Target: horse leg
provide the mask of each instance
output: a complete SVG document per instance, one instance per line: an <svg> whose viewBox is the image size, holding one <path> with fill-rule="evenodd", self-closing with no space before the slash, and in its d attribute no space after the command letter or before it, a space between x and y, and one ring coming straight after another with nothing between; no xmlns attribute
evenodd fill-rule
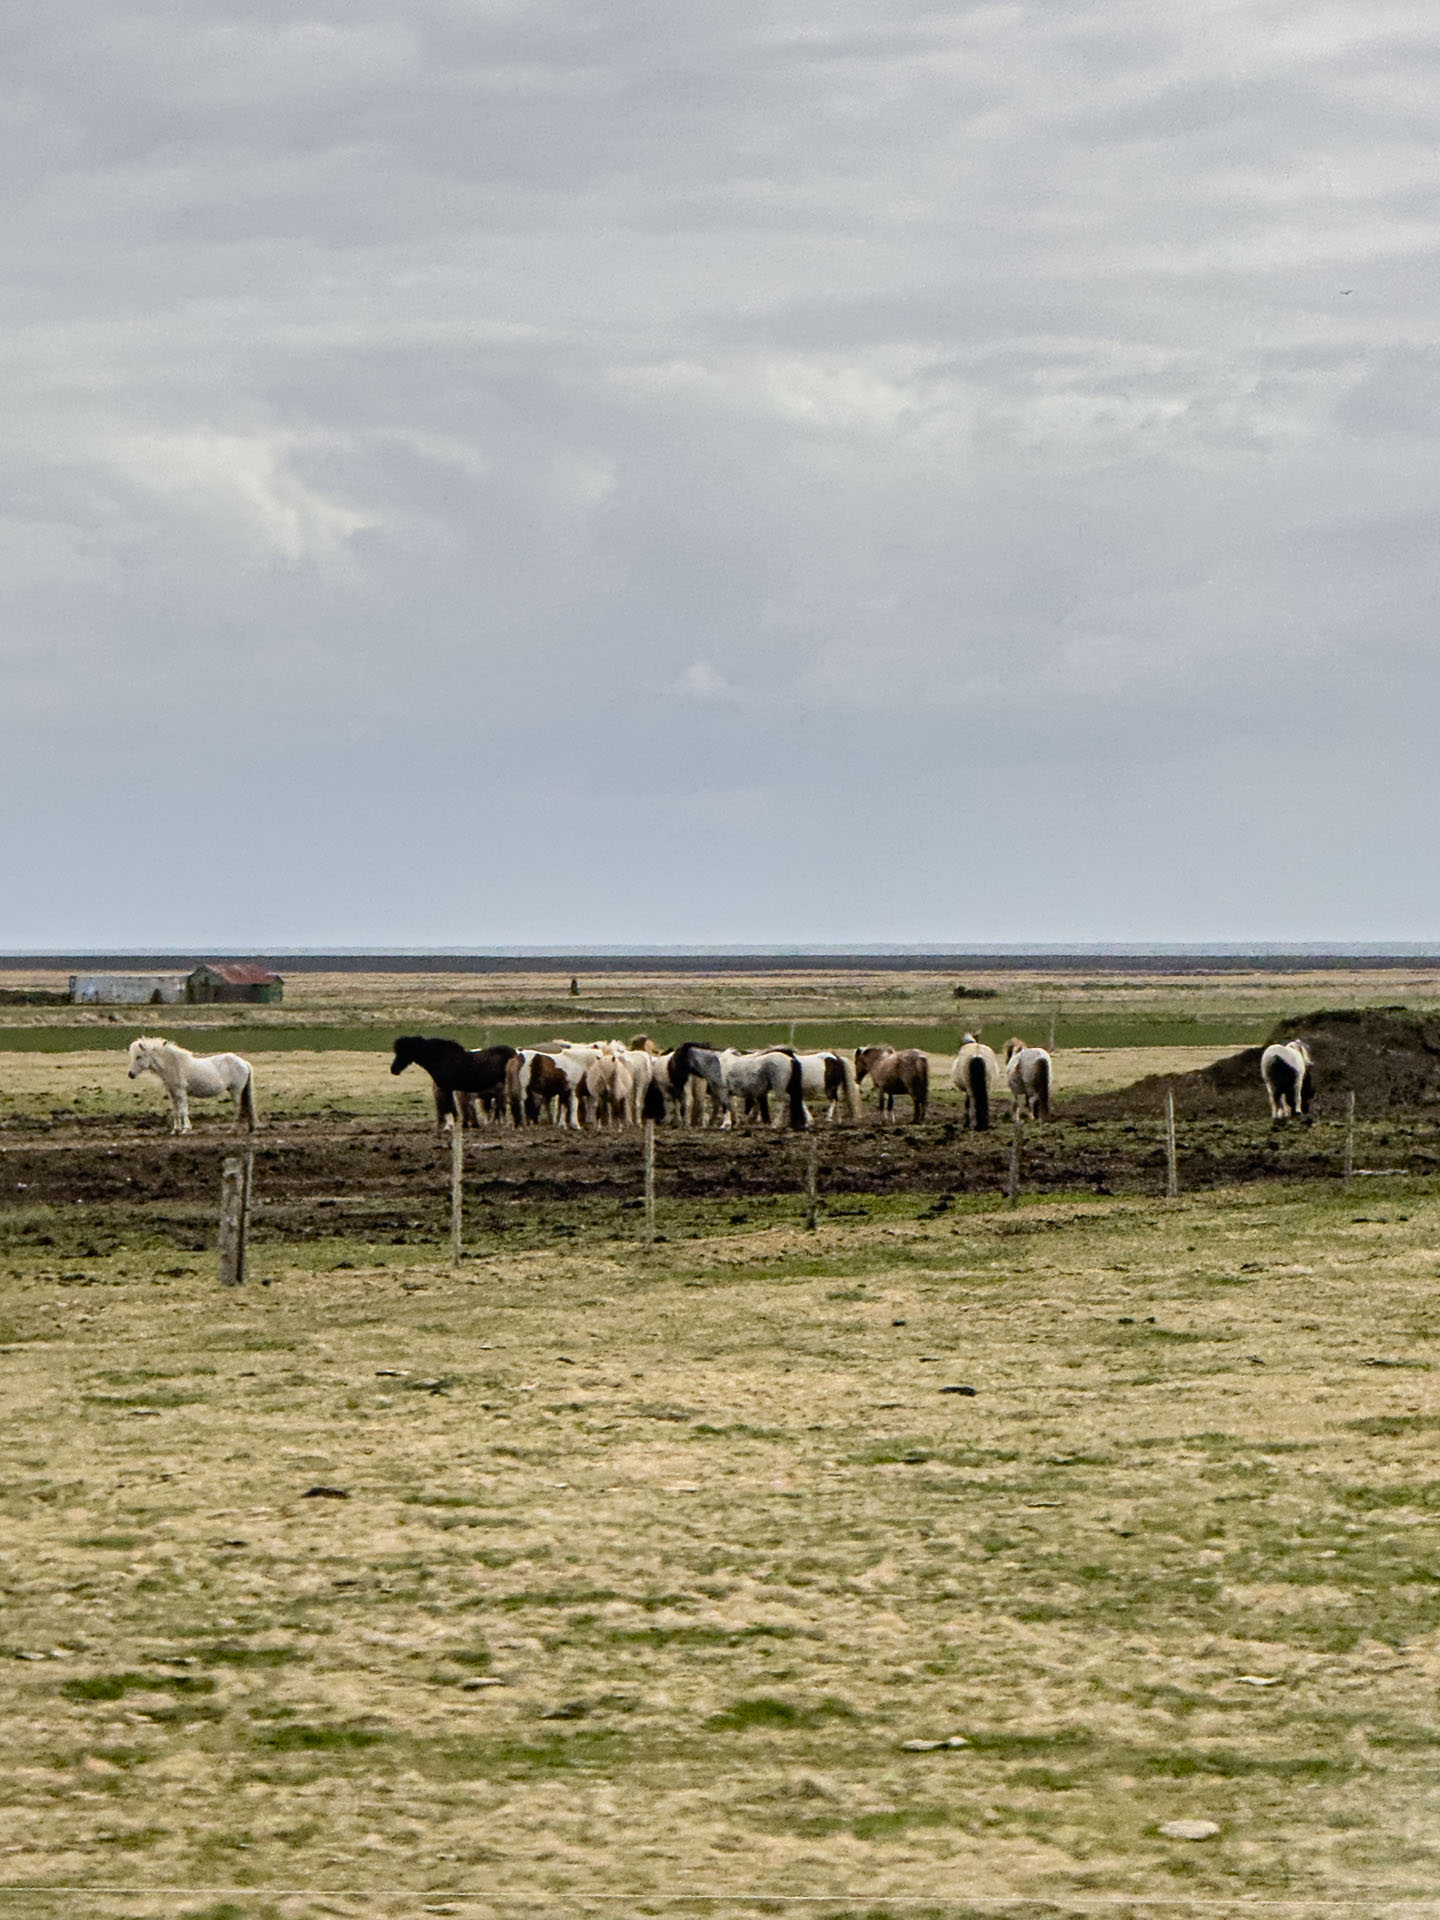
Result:
<svg viewBox="0 0 1440 1920"><path fill-rule="evenodd" d="M174 1111L172 1126L172 1131L178 1133L193 1131L188 1113L188 1097L182 1086L172 1096Z"/></svg>

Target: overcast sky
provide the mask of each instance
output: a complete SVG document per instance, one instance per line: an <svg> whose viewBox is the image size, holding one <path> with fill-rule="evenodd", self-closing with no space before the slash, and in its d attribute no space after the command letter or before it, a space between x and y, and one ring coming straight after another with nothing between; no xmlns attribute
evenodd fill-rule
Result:
<svg viewBox="0 0 1440 1920"><path fill-rule="evenodd" d="M705 0L10 0L1 34L5 407L0 413L0 946L1436 938L1440 548L1440 35L1432 6L1372 0L1017 0Z"/></svg>

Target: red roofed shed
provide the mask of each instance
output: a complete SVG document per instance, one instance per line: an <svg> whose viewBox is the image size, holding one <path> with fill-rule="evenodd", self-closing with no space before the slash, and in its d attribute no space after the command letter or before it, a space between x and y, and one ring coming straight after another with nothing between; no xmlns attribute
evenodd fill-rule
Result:
<svg viewBox="0 0 1440 1920"><path fill-rule="evenodd" d="M283 998L284 977L257 963L202 963L193 969L186 981L186 1000L192 1002L237 1002L280 1003Z"/></svg>

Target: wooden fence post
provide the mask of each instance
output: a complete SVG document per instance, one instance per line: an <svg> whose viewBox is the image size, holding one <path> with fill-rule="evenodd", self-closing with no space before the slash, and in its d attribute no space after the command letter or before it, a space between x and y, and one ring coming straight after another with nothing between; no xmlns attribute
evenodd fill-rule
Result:
<svg viewBox="0 0 1440 1920"><path fill-rule="evenodd" d="M1178 1198L1178 1168L1174 1096L1173 1089L1167 1089L1165 1101L1165 1139L1167 1172L1166 1199Z"/></svg>
<svg viewBox="0 0 1440 1920"><path fill-rule="evenodd" d="M1006 1192L1006 1198L1013 1202L1018 1198L1020 1175L1021 1143L1022 1119L1017 1105L1012 1115L1012 1131Z"/></svg>
<svg viewBox="0 0 1440 1920"><path fill-rule="evenodd" d="M647 1245L653 1245L655 1238L655 1121L648 1118L644 1123L644 1238Z"/></svg>
<svg viewBox="0 0 1440 1920"><path fill-rule="evenodd" d="M452 1265L459 1267L463 1259L463 1183L464 1161L464 1128L463 1113L457 1100L451 1134L451 1249Z"/></svg>
<svg viewBox="0 0 1440 1920"><path fill-rule="evenodd" d="M253 1150L242 1156L228 1157L223 1161L218 1241L219 1279L224 1287L242 1284L245 1277L248 1217L253 1164Z"/></svg>
<svg viewBox="0 0 1440 1920"><path fill-rule="evenodd" d="M1347 1094L1346 1119L1346 1129L1342 1173L1342 1183L1348 1187L1352 1182L1354 1163L1355 1110L1355 1094L1352 1088Z"/></svg>
<svg viewBox="0 0 1440 1920"><path fill-rule="evenodd" d="M818 1218L818 1144L816 1130L812 1127L809 1132L807 1147L806 1178L806 1193L807 1199L805 1225L808 1230L815 1230Z"/></svg>

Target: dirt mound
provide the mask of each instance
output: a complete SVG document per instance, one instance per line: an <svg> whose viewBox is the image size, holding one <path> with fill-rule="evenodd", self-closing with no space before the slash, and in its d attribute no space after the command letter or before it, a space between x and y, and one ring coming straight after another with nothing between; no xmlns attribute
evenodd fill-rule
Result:
<svg viewBox="0 0 1440 1920"><path fill-rule="evenodd" d="M1303 1038L1314 1059L1317 1117L1337 1117L1344 1109L1346 1093L1354 1090L1358 1115L1372 1117L1440 1105L1440 1017L1398 1007L1320 1011L1280 1022L1265 1044ZM1260 1073L1261 1046L1245 1049L1188 1075L1153 1075L1131 1087L1075 1103L1077 1109L1098 1118L1154 1110L1172 1088L1178 1110L1191 1117L1230 1117L1267 1111Z"/></svg>

